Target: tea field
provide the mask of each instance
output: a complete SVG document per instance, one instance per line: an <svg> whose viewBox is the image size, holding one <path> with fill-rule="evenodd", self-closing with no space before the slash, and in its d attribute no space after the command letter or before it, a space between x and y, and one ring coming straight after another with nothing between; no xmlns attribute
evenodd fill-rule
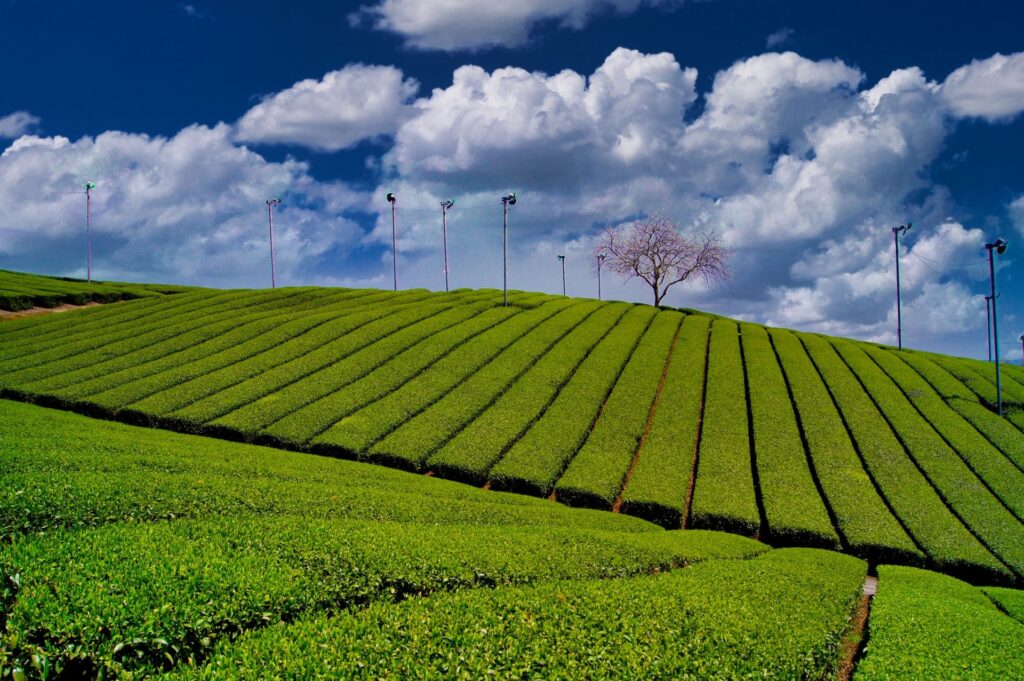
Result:
<svg viewBox="0 0 1024 681"><path fill-rule="evenodd" d="M449 293L318 288L221 290L125 285L122 301L59 314L0 321L0 506L0 678L136 678L162 674L193 678L483 677L518 678L823 678L1012 678L1024 661L1024 370L1004 367L1005 418L994 414L994 376L986 363L744 323L695 311L518 292L461 290ZM60 280L0 272L0 287L55 288ZM878 576L877 597L861 594L868 573Z"/></svg>

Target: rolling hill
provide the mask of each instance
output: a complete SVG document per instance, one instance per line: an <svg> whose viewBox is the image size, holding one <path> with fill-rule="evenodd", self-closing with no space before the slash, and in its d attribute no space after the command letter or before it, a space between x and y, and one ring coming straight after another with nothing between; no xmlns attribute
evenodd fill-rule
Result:
<svg viewBox="0 0 1024 681"><path fill-rule="evenodd" d="M135 423L377 463L502 490L552 498L571 506L621 511L670 527L724 530L755 537L774 545L838 549L875 562L927 566L978 582L1015 584L1024 576L1024 375L1008 369L1004 389L1011 414L1005 420L992 413L993 386L983 363L737 322L690 311L517 292L503 308L500 291L463 289L449 294L287 287L275 290L194 290L139 299L67 314L7 322L0 329L0 390L4 396Z"/></svg>

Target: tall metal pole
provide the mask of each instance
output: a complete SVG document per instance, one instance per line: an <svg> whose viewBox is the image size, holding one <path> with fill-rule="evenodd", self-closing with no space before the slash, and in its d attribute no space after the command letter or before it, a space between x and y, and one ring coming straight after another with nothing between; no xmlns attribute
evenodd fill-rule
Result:
<svg viewBox="0 0 1024 681"><path fill-rule="evenodd" d="M269 234L271 262L272 288L276 288L276 265L274 239L273 224L273 211L274 207L280 204L281 200L277 198L273 198L266 201L268 208Z"/></svg>
<svg viewBox="0 0 1024 681"><path fill-rule="evenodd" d="M397 291L397 247L396 224L396 205L397 201L395 195L392 193L387 193L387 201L391 204L392 220L393 263L393 286L395 291Z"/></svg>
<svg viewBox="0 0 1024 681"><path fill-rule="evenodd" d="M515 193L511 193L502 197L503 211L503 278L504 300L504 306L508 306L508 205L516 205L517 197Z"/></svg>
<svg viewBox="0 0 1024 681"><path fill-rule="evenodd" d="M900 268L899 247L899 236L912 228L912 222L904 226L893 227L892 230L894 237L895 248L896 270L897 308L897 325L898 349L902 351L902 333L901 300Z"/></svg>
<svg viewBox="0 0 1024 681"><path fill-rule="evenodd" d="M557 256L561 263L562 278L563 290L563 296L567 295L566 294L566 290L565 267L565 255L559 255Z"/></svg>
<svg viewBox="0 0 1024 681"><path fill-rule="evenodd" d="M445 285L446 292L449 292L449 267L447 243L447 231L446 218L447 210L454 206L454 200L445 200L440 203L442 210L443 236L444 265Z"/></svg>
<svg viewBox="0 0 1024 681"><path fill-rule="evenodd" d="M986 304L986 310L987 322L986 326L988 349L988 361L992 362L992 347L991 324L991 296L985 296Z"/></svg>
<svg viewBox="0 0 1024 681"><path fill-rule="evenodd" d="M606 256L604 255L598 255L597 258L598 289L598 301L602 300L601 283L601 266Z"/></svg>
<svg viewBox="0 0 1024 681"><path fill-rule="evenodd" d="M91 189L95 188L95 183L91 182L86 182L84 186L87 198L87 282L91 283Z"/></svg>
<svg viewBox="0 0 1024 681"><path fill-rule="evenodd" d="M994 343L994 357L996 378L997 394L997 411L1001 417L1003 413L1001 394L1001 380L999 356L998 322L997 307L996 286L994 274L994 264L993 249L1000 253L1005 249L1005 242L1000 239L995 240L997 241L985 246L988 251L990 270L990 292L992 304L992 326Z"/></svg>

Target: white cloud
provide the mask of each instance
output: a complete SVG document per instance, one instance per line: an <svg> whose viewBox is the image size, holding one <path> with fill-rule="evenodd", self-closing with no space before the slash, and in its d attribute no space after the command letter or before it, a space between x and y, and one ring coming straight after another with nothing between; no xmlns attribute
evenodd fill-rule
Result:
<svg viewBox="0 0 1024 681"><path fill-rule="evenodd" d="M788 42L794 34L794 29L787 27L785 27L769 35L766 39L766 45L767 49L774 49Z"/></svg>
<svg viewBox="0 0 1024 681"><path fill-rule="evenodd" d="M1024 236L1024 195L1018 197L1008 205L1011 218L1018 231Z"/></svg>
<svg viewBox="0 0 1024 681"><path fill-rule="evenodd" d="M979 117L993 122L1011 118L1024 110L1024 51L1008 55L997 54L987 59L974 61L953 71L943 82L941 90L942 97L954 114L960 117Z"/></svg>
<svg viewBox="0 0 1024 681"><path fill-rule="evenodd" d="M405 79L401 71L394 67L357 64L350 64L341 69L327 73L319 80L310 79L299 81L289 88L271 95L249 110L236 124L235 139L245 142L295 144L326 151L335 151L351 147L363 140L393 134L408 114L408 102L417 93L418 85L414 79Z"/></svg>
<svg viewBox="0 0 1024 681"><path fill-rule="evenodd" d="M478 0L382 0L377 5L363 7L349 18L355 24L367 19L376 29L390 31L402 36L408 46L423 49L454 50L475 50L497 46L518 46L528 41L531 31L539 22L554 21L564 27L580 29L595 15L609 11L623 13L635 11L640 5L666 5L679 4L674 0L517 0L513 2L482 2Z"/></svg>
<svg viewBox="0 0 1024 681"><path fill-rule="evenodd" d="M400 176L459 185L463 188L505 186L551 191L612 176L620 179L645 174L661 163L683 131L683 110L695 100L695 69L682 69L669 53L647 55L620 47L588 78L569 70L550 76L514 68L502 68L489 73L476 66L462 66L454 72L453 84L416 103L416 114L401 127L386 161Z"/></svg>
<svg viewBox="0 0 1024 681"><path fill-rule="evenodd" d="M0 117L0 139L15 139L30 132L38 127L41 119L25 111L16 111L8 115Z"/></svg>
<svg viewBox="0 0 1024 681"><path fill-rule="evenodd" d="M306 280L304 270L336 244L357 242L359 230L343 213L361 199L342 185L318 183L308 175L306 164L292 160L277 164L231 142L229 125L210 127L193 125L168 138L113 131L71 142L65 138L23 138L0 157L0 187L20 198L0 215L0 254L17 256L7 261L14 266L33 259L45 262L47 271L65 274L84 274L82 183L89 179L97 183L93 196L94 274L100 277L230 285L264 285L268 250L264 199L280 193L286 200L275 223L279 281Z"/></svg>

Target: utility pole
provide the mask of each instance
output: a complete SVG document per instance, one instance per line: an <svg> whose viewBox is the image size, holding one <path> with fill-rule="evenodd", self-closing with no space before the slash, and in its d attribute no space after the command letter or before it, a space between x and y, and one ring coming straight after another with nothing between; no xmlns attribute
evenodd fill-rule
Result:
<svg viewBox="0 0 1024 681"><path fill-rule="evenodd" d="M397 291L397 247L396 224L396 197L394 193L388 193L386 197L387 201L391 204L392 222L393 261L393 286L395 291Z"/></svg>
<svg viewBox="0 0 1024 681"><path fill-rule="evenodd" d="M95 182L87 181L84 185L87 201L87 282L91 283L91 190L96 187Z"/></svg>
<svg viewBox="0 0 1024 681"><path fill-rule="evenodd" d="M503 211L503 278L504 300L504 306L508 307L508 206L517 204L517 196L513 191L502 197Z"/></svg>
<svg viewBox="0 0 1024 681"><path fill-rule="evenodd" d="M986 325L988 349L988 361L992 362L992 347L991 324L991 296L985 296L986 304L986 309L987 325Z"/></svg>
<svg viewBox="0 0 1024 681"><path fill-rule="evenodd" d="M266 201L268 208L269 230L271 261L272 288L276 288L276 268L274 242L273 221L273 209L281 203L280 198L271 198Z"/></svg>
<svg viewBox="0 0 1024 681"><path fill-rule="evenodd" d="M901 302L900 271L899 239L901 234L904 234L912 228L912 222L907 224L892 228L895 245L896 271L897 307L897 325L898 349L902 351L902 335Z"/></svg>
<svg viewBox="0 0 1024 681"><path fill-rule="evenodd" d="M994 242L985 244L988 255L990 270L990 292L992 307L992 328L997 394L997 407L998 413L1001 417L1003 413L1001 394L1001 381L999 357L998 320L996 285L994 271L993 250L1000 255L1004 253L1008 244L1003 238L997 238Z"/></svg>
<svg viewBox="0 0 1024 681"><path fill-rule="evenodd" d="M442 212L443 240L444 263L445 291L449 292L449 267L447 243L447 218L446 220L447 211L454 206L454 200L450 200L440 201Z"/></svg>
<svg viewBox="0 0 1024 681"><path fill-rule="evenodd" d="M598 286L598 301L602 300L601 283L601 267L603 262L606 256L602 254L597 256L597 264Z"/></svg>
<svg viewBox="0 0 1024 681"><path fill-rule="evenodd" d="M565 267L565 255L559 255L557 256L561 263L562 276L563 292L563 296L567 295L566 294L566 290Z"/></svg>

